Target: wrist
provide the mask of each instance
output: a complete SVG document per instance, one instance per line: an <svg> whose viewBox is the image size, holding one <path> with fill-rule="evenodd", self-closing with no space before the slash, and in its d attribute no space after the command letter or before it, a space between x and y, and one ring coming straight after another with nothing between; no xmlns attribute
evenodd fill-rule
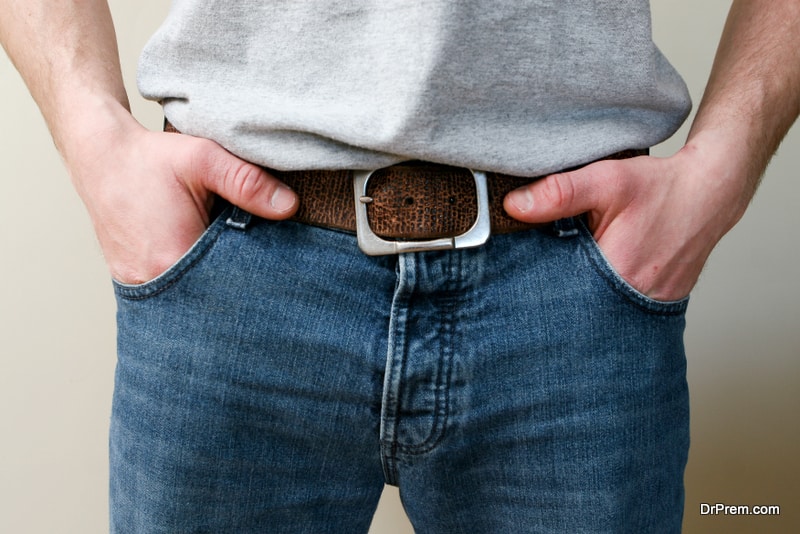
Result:
<svg viewBox="0 0 800 534"><path fill-rule="evenodd" d="M720 238L741 219L755 193L762 170L759 165L754 165L751 155L740 139L714 130L698 131L691 135L684 146L675 156L681 163L680 175L690 182L687 186L686 193L699 200L708 214L714 214L711 218L718 230Z"/></svg>
<svg viewBox="0 0 800 534"><path fill-rule="evenodd" d="M115 99L102 96L84 98L56 114L56 122L50 127L54 141L64 163L74 187L79 195L88 206L99 192L106 191L119 175L118 170L123 167L135 151L133 143L137 134L146 131L134 118L123 104Z"/></svg>
<svg viewBox="0 0 800 534"><path fill-rule="evenodd" d="M71 172L91 162L102 158L122 143L122 139L132 132L143 128L131 114L127 106L127 101L122 102L110 95L85 95L87 96L64 106L52 115L54 119L50 124L52 136L66 166Z"/></svg>

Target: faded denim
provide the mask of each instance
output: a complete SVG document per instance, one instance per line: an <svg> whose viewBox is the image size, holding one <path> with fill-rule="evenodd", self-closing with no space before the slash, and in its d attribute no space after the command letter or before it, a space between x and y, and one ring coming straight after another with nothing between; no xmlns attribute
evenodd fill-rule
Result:
<svg viewBox="0 0 800 534"><path fill-rule="evenodd" d="M492 237L487 245L475 249L371 258L360 253L351 234L285 222L268 222L229 208L212 225L191 251L160 278L138 286L115 285L118 302L119 350L111 434L111 531L118 533L366 533L385 482L398 485L409 518L419 533L678 533L683 509L683 475L688 449L688 402L683 336L686 300L662 304L638 293L614 272L579 219L562 221L550 228Z"/></svg>

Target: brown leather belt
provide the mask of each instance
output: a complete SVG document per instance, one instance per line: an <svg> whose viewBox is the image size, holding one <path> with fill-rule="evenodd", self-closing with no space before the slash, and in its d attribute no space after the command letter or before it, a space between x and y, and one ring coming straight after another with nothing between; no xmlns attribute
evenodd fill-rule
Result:
<svg viewBox="0 0 800 534"><path fill-rule="evenodd" d="M408 162L377 170L370 178L366 189L368 219L373 232L382 238L412 240L432 239L462 234L470 228L477 218L478 208L476 185L471 172L467 169L420 162ZM292 219L304 223L356 232L356 214L352 171L295 171L285 172L269 170L278 178L296 191L300 199L300 207ZM528 228L532 226L510 218L501 206L506 193L532 180L488 172L487 181L492 233L503 233Z"/></svg>
<svg viewBox="0 0 800 534"><path fill-rule="evenodd" d="M381 239L418 242L460 236L470 231L487 207L480 205L479 181L474 174L480 174L485 181L488 210L486 231L495 235L533 228L537 225L522 222L508 216L503 207L503 198L511 191L542 177L521 177L492 172L474 173L468 169L424 162L411 161L374 171L369 178L361 195L354 190L354 178L360 171L340 170L280 171L265 169L289 186L298 194L300 205L292 220L312 225L359 233L357 215L360 201L366 209L367 229ZM618 152L602 159L622 159L647 154L647 149ZM165 131L178 132L166 122Z"/></svg>
<svg viewBox="0 0 800 534"><path fill-rule="evenodd" d="M375 171L368 182L366 195L370 200L367 206L370 226L378 236L391 239L430 239L461 234L467 231L476 220L478 213L475 182L469 169L423 162L407 162ZM354 205L353 172L348 170L336 171L277 171L267 170L298 193L300 206L293 219L302 223L356 232L356 219ZM489 172L487 178L489 209L492 233L497 234L529 229L535 226L509 217L503 207L503 199L510 191L541 178L521 177ZM648 150L625 150L602 159L623 159L646 154Z"/></svg>

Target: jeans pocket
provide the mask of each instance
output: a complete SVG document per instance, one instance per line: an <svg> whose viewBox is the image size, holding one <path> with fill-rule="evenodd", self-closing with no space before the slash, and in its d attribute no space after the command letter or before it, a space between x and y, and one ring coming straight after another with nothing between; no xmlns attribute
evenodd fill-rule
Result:
<svg viewBox="0 0 800 534"><path fill-rule="evenodd" d="M177 282L199 262L203 259L226 227L226 221L231 212L231 208L227 207L221 212L188 250L176 262L155 278L139 284L130 284L121 282L116 279L112 280L116 295L121 298L133 300L139 300L153 296L165 290Z"/></svg>
<svg viewBox="0 0 800 534"><path fill-rule="evenodd" d="M600 275L613 291L647 312L671 315L685 313L688 305L689 296L673 301L663 301L651 298L638 290L629 283L613 266L599 246L590 230L581 219L576 219L579 240L582 248L586 254L595 271Z"/></svg>

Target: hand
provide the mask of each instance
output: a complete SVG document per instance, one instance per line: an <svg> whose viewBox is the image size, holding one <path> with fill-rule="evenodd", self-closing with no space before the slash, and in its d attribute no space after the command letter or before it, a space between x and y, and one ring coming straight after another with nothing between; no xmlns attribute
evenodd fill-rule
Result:
<svg viewBox="0 0 800 534"><path fill-rule="evenodd" d="M193 244L209 225L209 213L216 194L254 214L268 219L281 219L291 216L297 208L298 200L294 193L262 169L237 158L212 141L179 134L148 131L136 124L132 127L107 131L93 137L102 140L102 146L89 149L91 153L76 159L82 163L69 165L73 180L87 207L112 276L122 283L142 283L156 277L177 261Z"/></svg>
<svg viewBox="0 0 800 534"><path fill-rule="evenodd" d="M715 160L696 147L688 145L671 158L640 157L626 160L606 160L569 172L552 175L510 193L505 200L505 208L512 217L529 222L545 222L586 213L590 229L603 252L617 272L636 289L652 298L664 301L677 300L686 296L694 286L713 247L742 215L750 196L746 191L745 182L722 157Z"/></svg>

